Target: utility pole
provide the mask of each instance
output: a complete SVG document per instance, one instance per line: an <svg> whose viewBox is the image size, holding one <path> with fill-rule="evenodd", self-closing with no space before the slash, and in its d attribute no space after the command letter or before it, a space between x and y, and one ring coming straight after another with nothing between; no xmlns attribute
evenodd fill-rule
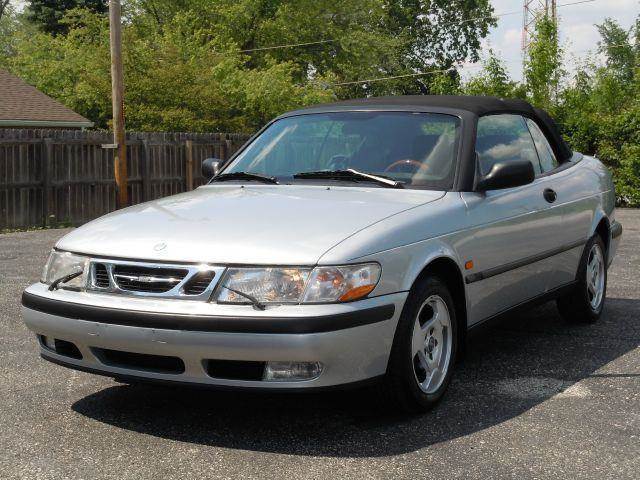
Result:
<svg viewBox="0 0 640 480"><path fill-rule="evenodd" d="M122 208L128 206L128 188L126 142L124 108L124 88L122 54L121 15L121 7L120 0L109 0L110 35L112 90L112 99L114 142L114 163L116 187L116 208Z"/></svg>

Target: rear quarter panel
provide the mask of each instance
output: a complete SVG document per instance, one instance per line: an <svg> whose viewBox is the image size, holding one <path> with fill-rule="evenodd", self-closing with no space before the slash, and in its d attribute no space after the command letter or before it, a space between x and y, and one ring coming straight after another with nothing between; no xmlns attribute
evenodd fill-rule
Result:
<svg viewBox="0 0 640 480"><path fill-rule="evenodd" d="M585 156L574 167L567 169L552 176L558 195L558 208L563 208L564 221L562 230L557 233L568 241L579 239L587 239L593 235L600 221L605 218L613 222L615 215L615 193L611 173L600 161L593 157Z"/></svg>

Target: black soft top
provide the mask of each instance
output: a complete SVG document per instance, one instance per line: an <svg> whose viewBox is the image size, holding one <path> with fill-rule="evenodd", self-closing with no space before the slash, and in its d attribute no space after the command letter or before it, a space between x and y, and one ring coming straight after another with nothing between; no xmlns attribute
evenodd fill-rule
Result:
<svg viewBox="0 0 640 480"><path fill-rule="evenodd" d="M292 113L302 113L309 110L320 111L329 111L334 108L338 107L342 110L351 107L355 109L370 108L427 108L431 107L452 109L469 112L479 116L503 113L519 114L533 119L543 130L560 162L564 162L571 158L573 153L562 137L555 122L544 110L531 106L528 102L517 99L504 99L487 96L420 95L419 95L411 96L391 96L356 99L312 106Z"/></svg>

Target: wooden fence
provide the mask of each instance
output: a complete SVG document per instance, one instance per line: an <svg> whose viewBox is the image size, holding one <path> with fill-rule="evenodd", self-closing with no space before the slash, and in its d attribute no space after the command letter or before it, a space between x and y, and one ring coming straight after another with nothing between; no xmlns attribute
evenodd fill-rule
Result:
<svg viewBox="0 0 640 480"><path fill-rule="evenodd" d="M50 130L0 130L0 230L18 228L66 224L79 225L115 209L115 187L113 161L113 150L101 147L114 141L110 132ZM233 134L148 133L128 133L127 138L129 193L130 204L134 204L192 189L202 184L201 161L209 157L226 159L248 139L247 135Z"/></svg>

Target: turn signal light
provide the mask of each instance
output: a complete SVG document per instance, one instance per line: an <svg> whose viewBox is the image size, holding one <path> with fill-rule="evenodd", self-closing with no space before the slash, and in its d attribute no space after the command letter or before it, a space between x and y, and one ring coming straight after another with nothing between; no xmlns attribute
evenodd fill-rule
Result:
<svg viewBox="0 0 640 480"><path fill-rule="evenodd" d="M374 283L373 284L365 285L354 288L348 291L339 298L341 302L355 300L363 297L369 294L375 287Z"/></svg>

